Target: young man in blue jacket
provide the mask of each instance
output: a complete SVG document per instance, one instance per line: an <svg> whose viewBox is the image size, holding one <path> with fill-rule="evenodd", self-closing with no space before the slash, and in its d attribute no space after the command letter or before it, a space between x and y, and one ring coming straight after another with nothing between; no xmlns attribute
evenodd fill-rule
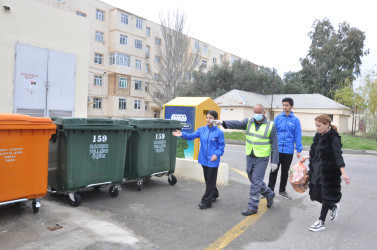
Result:
<svg viewBox="0 0 377 250"><path fill-rule="evenodd" d="M296 155L299 160L301 156L302 147L301 136L301 127L300 122L298 118L294 116L292 110L294 103L292 98L287 97L282 100L283 109L282 113L275 117L274 121L277 131L279 151L279 162L278 166L276 170L270 172L269 179L268 187L272 190L274 190L279 169L281 165L281 174L279 190L279 195L287 199L292 199L286 191L286 187L288 178L288 174L292 160L294 152L294 145L296 145Z"/></svg>

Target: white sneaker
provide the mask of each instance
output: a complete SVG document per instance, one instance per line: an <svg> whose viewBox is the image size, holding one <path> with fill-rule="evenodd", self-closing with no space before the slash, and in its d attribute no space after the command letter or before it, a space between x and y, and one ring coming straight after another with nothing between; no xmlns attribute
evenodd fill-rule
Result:
<svg viewBox="0 0 377 250"><path fill-rule="evenodd" d="M335 220L337 217L340 206L341 205L335 204L333 208L330 213L330 220Z"/></svg>
<svg viewBox="0 0 377 250"><path fill-rule="evenodd" d="M325 225L323 221L322 220L318 220L311 226L310 226L309 230L312 231L316 232L319 231L323 230L325 229Z"/></svg>

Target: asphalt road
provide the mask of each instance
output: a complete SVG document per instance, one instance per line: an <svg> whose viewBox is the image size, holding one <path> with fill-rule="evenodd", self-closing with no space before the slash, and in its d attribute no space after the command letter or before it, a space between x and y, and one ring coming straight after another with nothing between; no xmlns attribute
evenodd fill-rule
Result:
<svg viewBox="0 0 377 250"><path fill-rule="evenodd" d="M33 214L30 203L0 207L0 249L204 249L217 241L227 238L227 243L221 246L227 249L377 249L377 232L377 183L375 179L377 175L376 156L360 155L344 155L348 175L352 178L349 186L342 185L343 197L337 221L326 221L326 230L315 233L307 229L319 217L320 204L310 201L308 194L298 194L288 185L288 191L292 196L293 200L286 200L277 196L271 209L260 208L257 216L243 217L240 212L247 207L249 182L241 173L245 171L244 146L227 145L222 161L231 165L229 186L219 186L220 198L210 210L200 210L197 206L204 191L204 183L180 178L175 186L168 185L167 177L154 177L145 183L142 191L137 191L135 182L123 184L119 196L115 198L109 197L107 189L96 190L89 189L81 193L83 199L82 206L75 208L70 206L66 196L53 197L48 195L43 199L39 213ZM237 225L242 225L239 231Z"/></svg>

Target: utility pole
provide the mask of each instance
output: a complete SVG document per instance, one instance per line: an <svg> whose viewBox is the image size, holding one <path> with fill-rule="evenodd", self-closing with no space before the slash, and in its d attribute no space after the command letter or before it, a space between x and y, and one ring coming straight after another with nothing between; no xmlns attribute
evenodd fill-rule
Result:
<svg viewBox="0 0 377 250"><path fill-rule="evenodd" d="M270 120L274 120L273 105L273 99L275 83L275 70L273 67L272 76L271 91L272 91L271 94L271 98L270 113Z"/></svg>

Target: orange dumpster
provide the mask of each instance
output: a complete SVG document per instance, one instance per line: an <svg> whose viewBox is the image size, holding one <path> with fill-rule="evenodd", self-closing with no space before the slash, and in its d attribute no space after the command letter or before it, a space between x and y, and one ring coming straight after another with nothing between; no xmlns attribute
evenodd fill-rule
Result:
<svg viewBox="0 0 377 250"><path fill-rule="evenodd" d="M49 140L52 134L56 134L56 125L53 124L50 118L43 118L33 117L26 115L0 113L0 205L30 200L33 199L32 206L34 212L38 212L40 205L40 199L47 194L48 174L48 158Z"/></svg>

